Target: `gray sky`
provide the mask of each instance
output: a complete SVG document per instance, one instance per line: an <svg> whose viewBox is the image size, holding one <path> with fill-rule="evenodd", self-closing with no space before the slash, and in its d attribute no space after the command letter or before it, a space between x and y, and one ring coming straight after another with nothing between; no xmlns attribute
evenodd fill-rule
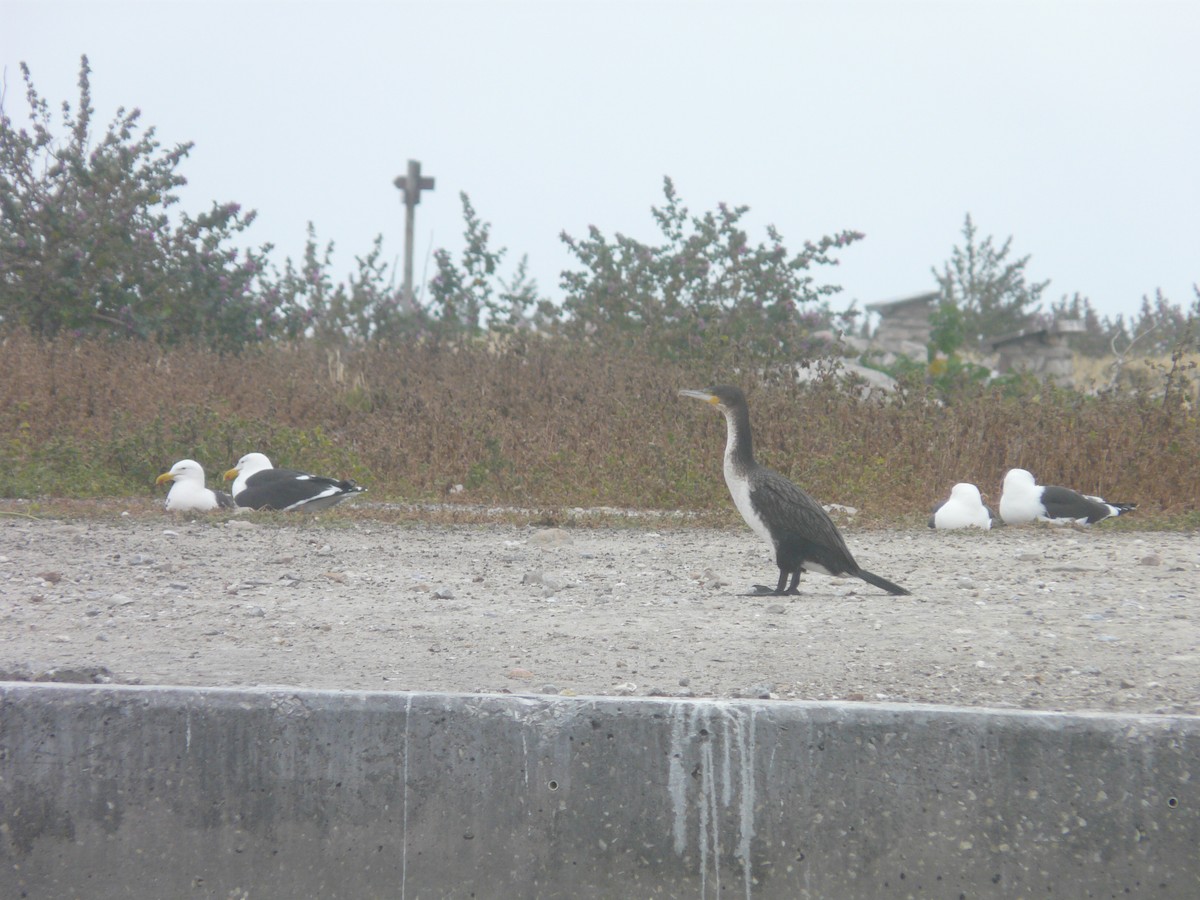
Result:
<svg viewBox="0 0 1200 900"><path fill-rule="evenodd" d="M1052 279L1045 300L1081 291L1102 314L1131 313L1157 288L1185 307L1200 274L1200 2L1129 2L911 2L703 2L362 2L0 1L0 60L7 82L6 110L19 123L27 116L18 62L31 65L35 85L52 106L76 99L79 56L89 55L97 120L109 122L118 106L138 107L165 146L194 140L181 204L194 214L219 199L259 211L247 243L273 243L275 264L302 256L307 221L337 246L335 276L343 278L381 232L387 259L398 261L403 247L403 209L393 180L414 157L438 183L417 209L417 275L434 247L462 250L461 190L493 229L493 246L507 246L506 277L525 253L543 294L559 300L558 272L574 265L558 234L585 235L589 225L656 243L650 206L662 203L662 177L669 175L692 213L709 211L721 202L752 207L746 220L755 243L773 222L791 248L843 228L863 231L866 239L841 252L842 266L817 273L846 289L835 304L896 298L935 287L930 269L947 260L969 211L982 235L1012 236L1015 255L1031 254L1030 279Z"/></svg>

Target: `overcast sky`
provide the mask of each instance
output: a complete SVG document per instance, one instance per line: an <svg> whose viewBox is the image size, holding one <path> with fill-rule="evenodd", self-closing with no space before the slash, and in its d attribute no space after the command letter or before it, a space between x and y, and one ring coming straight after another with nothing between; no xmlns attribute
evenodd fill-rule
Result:
<svg viewBox="0 0 1200 900"><path fill-rule="evenodd" d="M180 170L189 181L181 202L194 215L219 199L259 211L247 243L273 243L276 264L302 256L307 221L338 248L335 276L343 279L379 233L389 260L403 251L403 207L393 180L413 157L437 180L417 214L417 276L434 248L462 251L461 191L493 230L493 247L506 246L505 275L526 254L542 294L560 300L559 272L574 265L558 234L584 235L590 225L652 243L659 239L649 209L662 201L662 178L670 175L688 209L699 214L723 202L752 208L746 221L755 243L773 222L791 248L844 228L864 232L867 238L841 252L842 265L817 274L845 289L838 304L893 299L936 287L930 269L948 259L969 211L982 235L1012 236L1014 255L1030 254L1030 279L1052 279L1045 299L1081 292L1102 314L1133 313L1156 288L1186 307L1200 272L1200 2L1064 2L910 2L703 2L515 2L267 2L0 0L0 53L9 116L21 123L27 114L18 63L29 63L39 92L52 103L76 99L80 54L90 57L95 115L105 124L120 106L140 108L164 145L196 142Z"/></svg>

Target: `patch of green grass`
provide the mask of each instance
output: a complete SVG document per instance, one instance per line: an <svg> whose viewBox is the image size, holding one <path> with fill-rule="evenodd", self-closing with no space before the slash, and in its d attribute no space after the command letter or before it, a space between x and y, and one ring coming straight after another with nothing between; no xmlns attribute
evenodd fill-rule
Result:
<svg viewBox="0 0 1200 900"><path fill-rule="evenodd" d="M12 440L0 450L0 496L87 498L141 494L153 491L155 479L180 459L191 458L202 462L210 486L218 486L223 472L249 450L267 446L275 465L364 480L370 475L352 450L335 442L320 425L305 429L220 416L206 408L181 408L169 416L160 414L145 422L124 414L114 416L110 434L103 437L56 435L38 444L28 438Z"/></svg>

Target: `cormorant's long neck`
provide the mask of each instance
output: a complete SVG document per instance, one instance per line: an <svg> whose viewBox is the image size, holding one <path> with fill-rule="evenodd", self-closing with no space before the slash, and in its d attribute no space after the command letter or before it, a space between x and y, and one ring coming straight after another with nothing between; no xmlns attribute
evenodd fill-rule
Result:
<svg viewBox="0 0 1200 900"><path fill-rule="evenodd" d="M726 460L739 472L748 472L756 465L753 456L752 439L748 406L743 404L726 412L727 432Z"/></svg>

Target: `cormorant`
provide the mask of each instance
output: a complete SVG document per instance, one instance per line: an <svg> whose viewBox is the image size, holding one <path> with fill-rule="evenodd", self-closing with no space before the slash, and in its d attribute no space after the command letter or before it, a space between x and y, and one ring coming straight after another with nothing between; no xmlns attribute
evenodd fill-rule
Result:
<svg viewBox="0 0 1200 900"><path fill-rule="evenodd" d="M293 470L273 468L269 458L260 452L245 454L235 466L224 474L225 480L235 479L231 493L238 506L259 510L290 511L294 510L317 511L328 508L351 496L364 492L365 488L349 480L342 481Z"/></svg>
<svg viewBox="0 0 1200 900"><path fill-rule="evenodd" d="M854 559L837 527L819 503L785 477L756 463L753 457L748 405L741 388L723 385L704 390L682 390L679 394L710 403L724 414L727 424L727 442L724 457L724 476L735 505L749 526L773 546L780 575L774 592L764 586L756 586L758 593L797 594L801 574L808 569L829 575L851 575L896 595L908 595L909 591L860 567Z"/></svg>
<svg viewBox="0 0 1200 900"><path fill-rule="evenodd" d="M165 501L165 509L169 511L210 511L216 509L233 509L237 507L230 495L224 492L210 490L205 485L205 473L199 463L190 459L185 459L175 463L169 471L160 475L156 480L156 485L173 482Z"/></svg>
<svg viewBox="0 0 1200 900"><path fill-rule="evenodd" d="M1021 524L1038 520L1061 524L1092 524L1136 509L1137 504L1109 502L1097 496L1085 495L1066 487L1037 485L1033 475L1025 469L1011 469L1005 475L1000 503L1000 515L1007 524Z"/></svg>

